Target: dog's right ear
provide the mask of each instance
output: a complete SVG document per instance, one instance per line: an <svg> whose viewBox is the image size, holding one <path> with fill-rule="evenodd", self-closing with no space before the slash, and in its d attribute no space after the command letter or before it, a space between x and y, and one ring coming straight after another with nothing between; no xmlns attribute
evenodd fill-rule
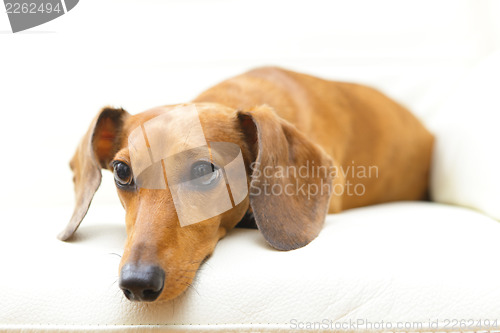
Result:
<svg viewBox="0 0 500 333"><path fill-rule="evenodd" d="M270 106L258 106L247 112L241 110L237 114L238 123L248 146L253 162L250 186L250 204L257 227L270 245L279 250L293 250L304 246L313 240L319 233L323 225L329 206L334 178L334 161L316 144L300 132L295 126L280 118ZM339 182L338 177L334 181Z"/></svg>
<svg viewBox="0 0 500 333"><path fill-rule="evenodd" d="M101 110L93 120L87 132L80 142L70 164L72 170L74 175L74 179L76 202L73 214L65 229L58 236L59 239L64 241L70 238L76 231L87 212L93 197L99 186L101 181L101 168L107 168L119 148L119 143L121 139L121 134L124 122L129 115L125 110L106 107Z"/></svg>

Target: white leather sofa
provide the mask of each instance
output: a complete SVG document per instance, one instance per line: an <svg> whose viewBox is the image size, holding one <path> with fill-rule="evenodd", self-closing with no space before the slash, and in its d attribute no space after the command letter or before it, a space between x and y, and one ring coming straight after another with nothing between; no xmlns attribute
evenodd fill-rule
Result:
<svg viewBox="0 0 500 333"><path fill-rule="evenodd" d="M63 243L54 238L57 228L47 226L51 220L62 220L70 214L70 209L46 209L35 211L8 211L3 221L35 221L27 234L25 224L2 225L0 245L3 252L0 307L0 330L7 331L22 328L23 332L104 330L142 332L152 329L198 331L284 332L299 328L381 331L472 331L499 327L500 292L498 274L498 240L500 236L500 223L475 212L461 208L432 203L407 202L368 207L329 216L321 235L309 245L296 251L280 252L269 247L257 230L236 229L219 243L212 257L205 263L191 288L177 300L161 304L133 303L125 299L117 284L119 256L124 242L123 213L120 207L110 206L94 207L72 243Z"/></svg>
<svg viewBox="0 0 500 333"><path fill-rule="evenodd" d="M287 332L295 329L357 331L444 332L500 331L500 182L498 145L500 56L491 52L500 48L500 26L497 19L500 5L493 1L421 1L411 4L398 1L356 2L319 1L308 4L253 1L251 5L224 1L148 2L85 0L63 17L42 26L51 33L0 34L0 66L0 108L3 118L0 205L0 331L47 332L129 331L264 332ZM329 216L319 237L302 249L284 253L270 248L257 230L236 229L220 242L186 293L174 301L156 304L133 303L126 300L118 286L118 266L125 239L124 214L116 195L111 174L107 173L85 220L70 243L55 239L72 214L73 195L68 160L98 108L109 104L122 106L133 114L157 105L187 101L212 84L252 67L269 63L331 79L352 81L373 85L410 108L436 135L436 149L432 169L431 192L434 202L400 202L356 209ZM0 14L0 30L7 30L7 23Z"/></svg>

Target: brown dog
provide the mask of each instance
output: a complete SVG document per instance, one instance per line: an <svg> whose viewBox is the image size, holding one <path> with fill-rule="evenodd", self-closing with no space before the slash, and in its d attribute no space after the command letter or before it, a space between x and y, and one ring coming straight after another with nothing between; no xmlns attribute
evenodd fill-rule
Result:
<svg viewBox="0 0 500 333"><path fill-rule="evenodd" d="M433 137L410 112L376 90L360 85L329 81L277 68L259 68L223 82L201 94L190 104L196 107L206 140L210 142L231 142L241 148L250 193L223 213L197 223L181 227L168 184L162 190L137 186L131 159L129 137L135 128L144 128L145 122L173 110L175 106L160 107L132 116L122 109L105 108L99 112L79 145L70 165L74 173L76 207L68 227L58 236L62 240L68 240L79 226L101 181L101 168L114 171L118 194L126 212L127 241L120 265L120 286L129 300L148 301L171 299L181 294L190 284L203 260L211 254L218 241L251 212L260 231L271 246L280 250L292 250L306 245L318 235L327 213L335 213L350 208L398 200L420 200L426 196ZM185 165L178 168L178 172L216 172L211 156L208 164ZM175 141L191 129L176 125L168 130L169 141ZM305 173L279 174L275 171L288 169L304 167ZM292 190L284 192L265 192L271 188ZM182 112L175 117L182 124ZM207 183L219 181L214 175ZM315 173L314 168L322 170Z"/></svg>

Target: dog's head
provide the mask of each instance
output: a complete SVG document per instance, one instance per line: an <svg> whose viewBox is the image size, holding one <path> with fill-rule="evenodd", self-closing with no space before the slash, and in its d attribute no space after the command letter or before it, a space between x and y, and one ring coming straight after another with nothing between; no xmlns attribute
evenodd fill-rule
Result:
<svg viewBox="0 0 500 333"><path fill-rule="evenodd" d="M120 265L120 286L129 300L148 301L172 299L182 293L191 283L200 265L213 251L218 241L244 217L247 212L252 212L257 226L270 245L279 250L290 250L304 246L317 236L322 226L329 203L332 174L325 171L332 167L332 160L316 145L298 131L294 126L277 116L269 106L261 106L245 111L238 111L218 104L199 103L156 108L136 115L131 115L122 109L104 108L97 114L79 145L70 165L74 173L76 204L74 213L66 228L58 237L65 241L73 235L84 217L101 180L101 169L107 169L113 172L119 198L126 211L127 241Z"/></svg>

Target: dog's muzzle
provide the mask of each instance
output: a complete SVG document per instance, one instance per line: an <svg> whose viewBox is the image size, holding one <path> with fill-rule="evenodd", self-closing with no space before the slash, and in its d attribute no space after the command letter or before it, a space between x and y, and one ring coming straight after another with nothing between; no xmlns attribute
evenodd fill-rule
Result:
<svg viewBox="0 0 500 333"><path fill-rule="evenodd" d="M165 271L158 266L152 265L141 265L127 264L122 267L119 285L127 298L132 301L153 301L157 299L161 293L163 289L165 281Z"/></svg>

